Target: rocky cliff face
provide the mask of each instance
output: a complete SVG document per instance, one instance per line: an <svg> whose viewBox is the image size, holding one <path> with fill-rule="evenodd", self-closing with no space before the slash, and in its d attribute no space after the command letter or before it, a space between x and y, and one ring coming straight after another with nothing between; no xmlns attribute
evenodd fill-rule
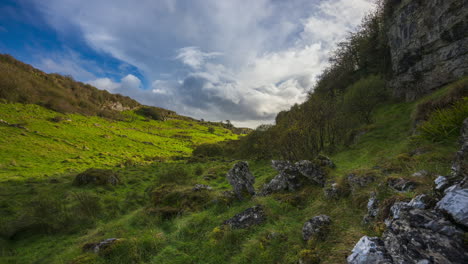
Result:
<svg viewBox="0 0 468 264"><path fill-rule="evenodd" d="M393 11L388 20L389 27L388 36L391 53L394 76L392 84L396 95L407 100L412 100L443 85L456 80L468 73L468 0L402 0L394 6Z"/></svg>

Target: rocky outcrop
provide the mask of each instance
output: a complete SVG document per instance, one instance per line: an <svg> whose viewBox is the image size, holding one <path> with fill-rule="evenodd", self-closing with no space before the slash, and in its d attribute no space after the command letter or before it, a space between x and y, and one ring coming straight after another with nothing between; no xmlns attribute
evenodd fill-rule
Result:
<svg viewBox="0 0 468 264"><path fill-rule="evenodd" d="M382 237L387 251L392 258L394 263L466 263L468 260L468 255L464 249L463 238L463 231L454 225L438 212L433 210L413 209L403 208L399 213L397 219L393 219Z"/></svg>
<svg viewBox="0 0 468 264"><path fill-rule="evenodd" d="M250 172L247 162L241 161L233 166L229 171L226 176L228 181L231 185L236 196L241 200L248 197L248 196L255 195L255 190L253 185L255 181L254 176Z"/></svg>
<svg viewBox="0 0 468 264"><path fill-rule="evenodd" d="M264 186L261 193L264 195L270 194L275 192L288 191L295 191L302 187L304 184L309 183L317 184L323 186L325 182L325 172L320 165L318 165L310 161L304 160L294 163L288 161L284 161L272 160L272 166L280 173L271 180L271 181Z"/></svg>
<svg viewBox="0 0 468 264"><path fill-rule="evenodd" d="M349 264L391 264L393 263L390 257L387 253L384 244L382 240L376 237L372 237L364 236L359 241L352 250L352 254L346 259Z"/></svg>
<svg viewBox="0 0 468 264"><path fill-rule="evenodd" d="M266 216L264 212L262 206L258 205L251 208L246 209L246 210L223 222L223 225L229 225L231 228L236 229L240 229L247 228L254 225L258 225L262 223L266 220Z"/></svg>
<svg viewBox="0 0 468 264"><path fill-rule="evenodd" d="M312 218L306 222L303 226L302 230L302 234L303 240L307 241L313 237L317 238L321 238L325 235L327 234L329 227L331 223L330 217L326 215L320 215Z"/></svg>
<svg viewBox="0 0 468 264"><path fill-rule="evenodd" d="M387 36L390 49L394 77L391 84L396 95L411 100L416 98L448 83L455 81L461 77L468 74L468 28L468 23L466 19L468 15L467 0L427 0L423 1L409 0L402 0L394 6L392 14L387 19L389 28Z"/></svg>

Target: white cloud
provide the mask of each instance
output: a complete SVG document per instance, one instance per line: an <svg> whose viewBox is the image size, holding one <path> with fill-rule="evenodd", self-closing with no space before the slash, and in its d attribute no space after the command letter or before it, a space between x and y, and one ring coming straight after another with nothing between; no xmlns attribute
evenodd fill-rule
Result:
<svg viewBox="0 0 468 264"><path fill-rule="evenodd" d="M207 53L203 52L197 47L186 47L178 50L178 55L177 53L176 59L178 59L184 63L185 64L195 69L199 69L205 62L206 59L214 58L214 57L222 55L221 53L217 52L211 52Z"/></svg>
<svg viewBox="0 0 468 264"><path fill-rule="evenodd" d="M93 84L103 89L121 92L145 103L173 109L180 113L210 120L230 120L237 124L248 124L252 126L273 120L276 113L304 100L307 92L312 88L316 78L327 64L327 57L337 42L343 40L348 32L356 28L363 16L374 7L373 0L324 0L320 1L300 0L281 1L273 0L244 0L230 1L208 0L168 0L133 2L122 0L82 1L62 0L36 1L37 5L51 25L62 34L67 34L71 28L77 28L72 32L81 32L83 38L88 45L136 67L151 84L146 90L140 89L141 83L137 77L128 75L119 82L104 78L94 78Z"/></svg>
<svg viewBox="0 0 468 264"><path fill-rule="evenodd" d="M141 82L139 78L131 74L128 74L119 81L121 82L115 82L108 78L99 78L94 80L88 81L88 83L100 89L110 91L108 92L126 94L131 94L135 92L139 92L141 90Z"/></svg>

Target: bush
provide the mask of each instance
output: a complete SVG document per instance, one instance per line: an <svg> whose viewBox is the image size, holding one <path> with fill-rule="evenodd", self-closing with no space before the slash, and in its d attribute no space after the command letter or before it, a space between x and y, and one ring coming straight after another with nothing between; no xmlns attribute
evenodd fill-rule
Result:
<svg viewBox="0 0 468 264"><path fill-rule="evenodd" d="M105 185L115 185L119 183L120 181L118 175L114 171L106 169L97 169L91 168L82 173L78 174L75 178L73 184L77 186L88 185L86 184Z"/></svg>
<svg viewBox="0 0 468 264"><path fill-rule="evenodd" d="M368 124L372 122L372 113L379 103L383 102L386 98L385 81L379 76L373 75L366 78L360 80L349 87L346 92L344 96L344 107L347 111L347 112L356 114L361 120Z"/></svg>
<svg viewBox="0 0 468 264"><path fill-rule="evenodd" d="M218 144L203 144L198 146L197 146L193 152L194 157L195 156L204 157L212 157L221 156L223 153L223 148Z"/></svg>
<svg viewBox="0 0 468 264"><path fill-rule="evenodd" d="M142 107L135 112L145 117L151 118L151 119L160 121L164 121L164 118L161 112L158 108L152 107Z"/></svg>
<svg viewBox="0 0 468 264"><path fill-rule="evenodd" d="M102 209L99 197L96 196L85 192L75 192L77 193L72 193L72 197L76 202L76 204L74 208L76 213L84 217L85 218L94 218L98 217L101 213Z"/></svg>
<svg viewBox="0 0 468 264"><path fill-rule="evenodd" d="M462 124L464 119L468 117L468 97L455 104L450 108L441 110L437 110L429 116L429 120L423 123L418 129L421 132L420 135L421 138L435 142L440 142L458 136Z"/></svg>

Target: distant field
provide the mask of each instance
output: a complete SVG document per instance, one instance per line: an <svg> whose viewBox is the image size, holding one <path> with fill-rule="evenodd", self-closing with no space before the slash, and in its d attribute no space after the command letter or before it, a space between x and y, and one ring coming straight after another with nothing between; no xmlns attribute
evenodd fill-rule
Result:
<svg viewBox="0 0 468 264"><path fill-rule="evenodd" d="M76 114L61 114L36 105L12 104L0 103L0 119L6 122L0 122L0 181L28 176L49 176L65 172L78 171L93 167L109 167L121 165L142 164L158 161L166 161L180 157L186 157L190 155L194 146L204 143L211 143L239 137L230 131L219 126L193 121L176 120L158 121L148 119L136 114L132 111L123 112L127 121L118 121L92 116L84 116ZM209 127L215 128L213 134L208 131Z"/></svg>

